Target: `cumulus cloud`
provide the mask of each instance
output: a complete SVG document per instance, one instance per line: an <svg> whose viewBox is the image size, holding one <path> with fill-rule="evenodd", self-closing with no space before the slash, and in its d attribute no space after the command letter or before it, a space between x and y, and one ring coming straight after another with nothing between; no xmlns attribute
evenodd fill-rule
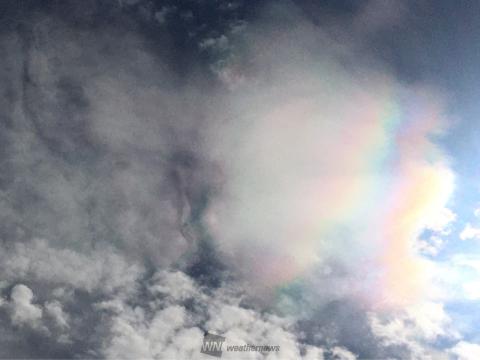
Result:
<svg viewBox="0 0 480 360"><path fill-rule="evenodd" d="M151 299L145 307L133 307L125 303L116 309L111 319L111 338L104 345L103 353L108 357L121 358L202 358L200 351L205 331L225 336L227 340L224 346L253 344L258 345L279 345L281 349L278 354L271 354L269 358L295 359L300 357L301 353L311 356L315 353L314 346L303 349L292 330L292 323L273 315L263 314L256 310L244 308L240 303L240 299L245 296L241 291L226 287L209 294L196 285L191 278L180 272L159 272L151 279L149 290ZM224 350L223 358L232 359L240 357L238 353L228 352ZM258 358L260 354L253 352L242 354L242 358ZM106 307L102 306L99 311L107 311ZM321 347L315 354L322 354Z"/></svg>
<svg viewBox="0 0 480 360"><path fill-rule="evenodd" d="M479 355L480 357L480 345L474 343L470 343L465 341L462 341L458 343L449 351L460 360L472 360L478 358Z"/></svg>
<svg viewBox="0 0 480 360"><path fill-rule="evenodd" d="M88 291L110 292L119 289L129 289L140 274L142 270L138 264L130 264L112 248L107 248L86 254L69 249L56 249L50 246L46 240L36 239L26 244L18 243L10 250L4 250L0 256L0 265L5 280L14 281L27 279L60 285L65 285Z"/></svg>
<svg viewBox="0 0 480 360"><path fill-rule="evenodd" d="M389 314L386 318L379 314L372 314L370 320L374 334L380 338L386 344L394 344L407 346L411 353L411 357L417 359L435 357L441 356L442 350L435 349L435 343L441 339L455 340L459 338L459 335L452 325L452 321L444 309L442 303L422 303L407 308L400 314L395 315Z"/></svg>
<svg viewBox="0 0 480 360"><path fill-rule="evenodd" d="M281 351L269 353L268 358L289 359L309 358L356 359L359 355L341 344L348 340L344 333L342 338L335 328L330 326L310 328L304 324L299 327L296 317L286 316L280 317L271 312L266 312L254 302L247 301L249 297L241 284L234 282L213 291L198 285L192 278L181 272L159 271L149 279L143 303L137 303L136 296L99 303L96 310L107 325L108 336L104 337L101 353L105 356L119 358L203 358L199 352L205 331L226 337L222 358L262 358L256 352L238 353L225 351L228 345L279 345ZM457 341L459 336L441 303L422 303L393 313L382 311L370 312L364 324L360 323L347 315L346 327L359 326L358 339L351 339L361 344L358 352L384 358L399 356L418 359L427 357L437 358L444 350L435 349L435 344L440 340ZM317 319L317 325L338 321L331 326L343 326L335 316L330 319ZM376 350L369 349L372 334L375 342ZM303 332L311 332L308 336Z"/></svg>
<svg viewBox="0 0 480 360"><path fill-rule="evenodd" d="M46 303L45 306L45 310L46 314L47 314L53 318L57 325L63 328L68 328L68 315L63 312L62 306L60 302L56 300L54 300L54 301Z"/></svg>
<svg viewBox="0 0 480 360"><path fill-rule="evenodd" d="M11 320L14 325L25 325L35 327L39 326L39 322L42 317L42 311L41 307L33 303L33 293L30 288L22 284L19 284L14 286L11 292Z"/></svg>
<svg viewBox="0 0 480 360"><path fill-rule="evenodd" d="M343 348L339 347L335 347L331 350L332 356L334 359L349 360L355 360L356 358L356 356L354 354L347 350Z"/></svg>

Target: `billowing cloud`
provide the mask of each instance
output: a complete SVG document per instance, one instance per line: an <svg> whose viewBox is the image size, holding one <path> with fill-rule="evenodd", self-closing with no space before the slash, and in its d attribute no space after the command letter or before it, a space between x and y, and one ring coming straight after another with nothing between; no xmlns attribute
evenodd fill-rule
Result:
<svg viewBox="0 0 480 360"><path fill-rule="evenodd" d="M415 358L423 358L436 353L434 346L435 342L442 338L453 339L460 337L451 326L451 320L443 308L442 303L422 303L406 308L402 314L388 318L382 318L382 315L372 315L371 319L373 332L378 336L387 344L400 344L405 345L411 350L412 354ZM440 350L437 354L439 356Z"/></svg>
<svg viewBox="0 0 480 360"><path fill-rule="evenodd" d="M47 314L52 317L52 318L56 323L59 326L63 328L68 328L68 315L64 313L61 303L57 300L55 300L46 304L45 305L45 309Z"/></svg>
<svg viewBox="0 0 480 360"><path fill-rule="evenodd" d="M457 344L451 349L451 354L455 356L460 360L472 360L480 356L480 345L463 341L462 341Z"/></svg>
<svg viewBox="0 0 480 360"><path fill-rule="evenodd" d="M37 327L39 321L42 317L42 309L37 305L33 304L33 293L30 288L22 284L18 284L13 287L11 294L11 320L14 325L26 325L34 327Z"/></svg>
<svg viewBox="0 0 480 360"><path fill-rule="evenodd" d="M261 355L256 352L237 353L225 351L228 344L242 346L248 344L280 346L281 352L269 354L270 358L295 359L301 357L303 353L307 358L313 354L323 354L323 348L305 347L298 343L296 336L292 331L292 322L284 319L242 307L239 302L244 295L241 291L226 287L211 294L206 293L185 274L178 272L159 272L152 278L149 288L147 307L133 307L124 302L112 308L103 303L98 307L99 311L111 314L111 338L104 344L103 353L110 358L158 358L162 359L177 358L203 358L200 351L205 330L224 336L226 341L222 358L233 359L237 358L256 359Z"/></svg>
<svg viewBox="0 0 480 360"><path fill-rule="evenodd" d="M84 254L68 249L57 249L50 247L47 241L36 239L27 244L16 244L11 251L3 250L1 264L3 279L8 281L27 280L45 282L54 285L65 285L89 291L111 292L118 289L129 289L140 274L142 270L137 264L128 264L123 257L115 253L115 249L107 248L88 254Z"/></svg>

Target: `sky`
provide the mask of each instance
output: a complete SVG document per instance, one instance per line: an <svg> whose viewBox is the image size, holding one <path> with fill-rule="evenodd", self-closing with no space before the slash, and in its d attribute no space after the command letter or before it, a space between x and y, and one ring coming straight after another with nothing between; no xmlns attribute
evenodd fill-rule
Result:
<svg viewBox="0 0 480 360"><path fill-rule="evenodd" d="M201 351L205 333L225 337L222 359L478 359L480 355L480 160L479 84L480 4L472 1L394 0L256 0L165 0L1 1L0 5L0 358L212 359ZM227 345L280 346L280 351L227 351Z"/></svg>

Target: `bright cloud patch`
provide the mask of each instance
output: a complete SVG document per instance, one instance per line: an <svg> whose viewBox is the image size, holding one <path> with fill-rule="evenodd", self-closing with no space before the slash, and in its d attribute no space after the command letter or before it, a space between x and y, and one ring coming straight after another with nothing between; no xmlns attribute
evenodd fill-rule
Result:
<svg viewBox="0 0 480 360"><path fill-rule="evenodd" d="M229 120L222 119L210 142L213 156L221 162L226 176L224 192L209 211L210 226L223 251L240 266L245 275L270 287L282 286L329 261L339 262L353 273L361 271L371 280L366 290L374 303L392 304L412 301L425 290L423 261L415 253L414 244L423 229L430 229L440 234L448 234L450 225L456 218L455 214L445 207L453 188L454 176L442 151L430 138L444 131L447 124L439 98L432 92L415 86L405 87L386 74L363 68L362 77L357 77L352 69L340 66L334 60L335 50L311 28L307 26L281 35L267 32L255 38L249 54L256 72L269 74L269 80L252 81L235 92L225 112ZM302 47L316 41L323 44L325 55L313 54ZM270 45L267 51L257 52L267 41Z"/></svg>
<svg viewBox="0 0 480 360"><path fill-rule="evenodd" d="M467 224L463 230L460 234L460 238L461 240L465 240L480 239L480 228L475 227L473 226L469 223L467 223Z"/></svg>

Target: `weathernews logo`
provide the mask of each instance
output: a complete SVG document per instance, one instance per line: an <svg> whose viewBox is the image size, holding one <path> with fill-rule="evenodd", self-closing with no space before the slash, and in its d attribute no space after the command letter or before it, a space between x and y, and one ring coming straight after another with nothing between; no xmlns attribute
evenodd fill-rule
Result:
<svg viewBox="0 0 480 360"><path fill-rule="evenodd" d="M226 338L224 337L206 332L204 336L201 352L208 355L220 358L222 355L222 347L224 342ZM263 354L266 354L270 352L280 352L280 345L259 345L245 344L243 345L226 345L226 352L259 352Z"/></svg>
<svg viewBox="0 0 480 360"><path fill-rule="evenodd" d="M222 346L225 340L225 337L224 337L206 332L203 339L203 345L202 343L201 353L217 357L221 357L222 355Z"/></svg>

